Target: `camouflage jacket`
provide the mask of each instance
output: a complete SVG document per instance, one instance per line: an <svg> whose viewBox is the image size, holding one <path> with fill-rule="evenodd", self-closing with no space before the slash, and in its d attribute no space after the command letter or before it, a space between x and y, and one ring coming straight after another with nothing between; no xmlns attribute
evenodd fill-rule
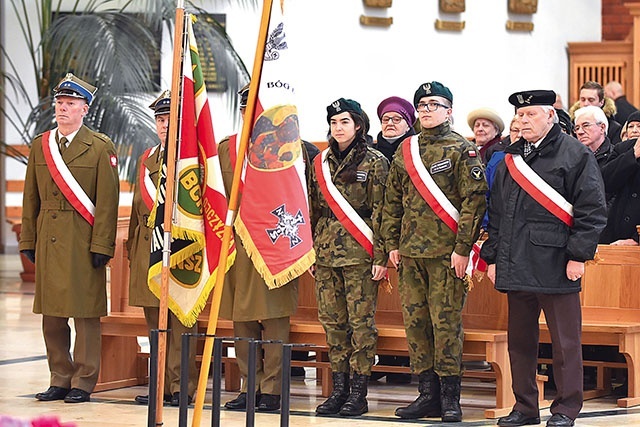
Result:
<svg viewBox="0 0 640 427"><path fill-rule="evenodd" d="M418 258L432 258L450 255L454 251L461 256L468 256L472 246L479 236L481 223L486 209L485 194L488 188L484 175L484 170L475 146L457 133L452 132L447 122L432 129L423 129L418 138L420 157L437 185L460 213L458 233L454 234L451 230L434 212L417 190L407 172L402 148L409 140L403 141L392 161L387 182L381 229L385 242L385 247L388 252L398 249L401 255Z"/></svg>
<svg viewBox="0 0 640 427"><path fill-rule="evenodd" d="M356 151L352 149L341 163L330 148L326 160L329 164L333 183L355 210L362 212L366 211L371 212L371 216L363 218L374 234L374 253L373 264L386 266L387 256L384 249L384 243L379 232L381 214L388 169L388 161L380 152L368 146L364 160L358 165L358 180L354 183L346 183L339 173L350 160ZM312 167L312 178L309 185L309 194L311 202L311 217L314 234L314 248L316 252L316 263L323 266L340 267L359 264L372 260L368 253L342 225L337 219L326 216L329 206L320 189L314 167Z"/></svg>

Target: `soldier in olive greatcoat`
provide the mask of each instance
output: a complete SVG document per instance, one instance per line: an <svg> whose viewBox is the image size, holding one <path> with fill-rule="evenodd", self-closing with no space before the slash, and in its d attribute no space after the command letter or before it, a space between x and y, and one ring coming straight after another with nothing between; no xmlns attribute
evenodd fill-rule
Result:
<svg viewBox="0 0 640 427"><path fill-rule="evenodd" d="M119 197L119 182L115 146L108 137L83 126L83 119L97 89L69 73L54 89L56 128L36 137L32 144L26 172L22 216L22 229L19 247L21 252L36 264L36 288L33 311L42 315L43 333L51 376L49 389L36 395L36 399L43 401L63 400L68 403L88 402L98 379L101 347L100 316L106 315L106 265L114 253ZM73 317L76 335L73 358L70 353L71 335L68 319Z"/></svg>
<svg viewBox="0 0 640 427"><path fill-rule="evenodd" d="M166 90L149 106L154 112L156 127L159 143L145 151L138 161L140 171L135 187L128 233L127 246L130 264L129 305L143 307L146 321L149 330L158 328L159 316L159 300L150 290L148 284L148 273L150 260L152 229L148 226L147 221L155 199L155 192L158 182L163 150L166 141L169 124L170 108L170 91ZM175 406L179 405L181 347L182 333L197 333L197 324L189 328L184 326L173 313L169 311L167 327L169 330L167 342L167 354L164 387L164 400ZM188 402L191 402L197 386L197 370L195 361L197 341L191 339L189 354ZM139 395L134 399L139 403L148 405L148 395Z"/></svg>
<svg viewBox="0 0 640 427"><path fill-rule="evenodd" d="M398 149L390 167L386 190L381 230L391 262L399 269L399 290L412 370L419 375L419 397L408 406L396 409L396 415L402 418L441 417L444 422L461 421L462 413L459 405L463 338L462 312L467 292L467 286L464 279L472 246L479 236L481 221L486 209L485 195L487 188L482 164L475 145L450 129L449 119L452 113L452 95L449 89L436 81L420 85L414 96L414 104L418 112L422 130L420 134L405 140Z"/></svg>
<svg viewBox="0 0 640 427"><path fill-rule="evenodd" d="M232 320L235 335L239 337L289 342L290 316L296 312L298 301L297 278L278 288L270 289L254 265L240 239L234 234L236 246L236 260L227 273L220 304L220 317ZM256 401L257 410L263 412L277 411L280 407L282 351L282 347L278 345L265 345L257 351L256 364ZM230 195L233 180L236 152L239 141L236 134L222 140L218 147L220 163L226 194ZM235 343L237 361L242 379L241 392L236 398L225 403L226 409L245 410L247 404L246 381L248 373L249 344L245 339ZM243 115L247 104L249 85L247 84L239 93L241 98L240 110Z"/></svg>

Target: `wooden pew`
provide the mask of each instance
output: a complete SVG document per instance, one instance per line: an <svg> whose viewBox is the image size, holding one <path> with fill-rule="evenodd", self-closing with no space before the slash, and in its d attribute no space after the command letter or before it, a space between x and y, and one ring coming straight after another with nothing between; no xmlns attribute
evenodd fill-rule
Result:
<svg viewBox="0 0 640 427"><path fill-rule="evenodd" d="M582 307L582 343L586 345L615 346L626 360L626 367L628 371L628 396L618 399L617 403L621 408L640 405L640 246L620 246L598 245L598 262L587 264L582 281L581 303ZM586 398L609 394L611 390L610 369L621 367L620 363L601 361L585 361L585 366L596 366L598 373L598 383L595 393L585 393ZM540 342L551 343L551 338L543 315L540 322L541 329Z"/></svg>
<svg viewBox="0 0 640 427"><path fill-rule="evenodd" d="M140 353L136 336L146 336L147 332L142 309L128 306L128 264L125 245L127 229L125 219L119 222L116 254L111 264L110 301L109 315L102 318L102 367L96 391L147 383L147 356ZM496 406L485 410L485 417L495 418L509 413L515 401L511 389L511 374L508 360L506 327L495 319L505 319L504 296L495 291L491 285L485 282L470 292L464 313L465 329L464 356L466 360L487 360L492 366L492 372L467 372L468 377L496 380ZM291 322L291 342L315 344L316 359L305 361L293 361L294 366L316 367L322 383L322 393L325 397L331 392L330 373L324 330L317 320L317 307L313 279L307 273L301 277L299 285L299 307ZM407 346L397 290L397 277L394 271L390 271L390 278L394 285L391 294L380 290L376 320L379 331L378 352L382 354L408 355ZM227 390L237 390L239 386L239 373L232 359L225 358L225 382ZM221 319L218 324L217 336L233 336L232 322ZM383 371L410 372L408 367L375 366L375 370ZM203 313L198 322L200 330L205 330L207 313Z"/></svg>

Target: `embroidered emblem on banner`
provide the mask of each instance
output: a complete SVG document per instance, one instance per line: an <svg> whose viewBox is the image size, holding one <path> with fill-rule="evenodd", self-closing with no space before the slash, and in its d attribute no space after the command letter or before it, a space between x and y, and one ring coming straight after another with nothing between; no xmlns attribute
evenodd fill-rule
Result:
<svg viewBox="0 0 640 427"><path fill-rule="evenodd" d="M366 171L356 171L356 181L359 182L366 182L368 176L368 172Z"/></svg>
<svg viewBox="0 0 640 427"><path fill-rule="evenodd" d="M305 224L304 216L300 210L294 215L286 211L285 205L281 205L270 213L279 218L275 228L265 230L273 244L282 236L289 239L290 243L290 248L293 248L304 241L299 237L298 228L299 224Z"/></svg>
<svg viewBox="0 0 640 427"><path fill-rule="evenodd" d="M452 169L452 164L451 159L446 159L439 161L432 164L430 168L430 174L434 174L446 171Z"/></svg>
<svg viewBox="0 0 640 427"><path fill-rule="evenodd" d="M285 39L284 26L282 22L269 34L266 44L265 49L264 61L277 60L280 56L279 50L283 50L288 48L287 43Z"/></svg>

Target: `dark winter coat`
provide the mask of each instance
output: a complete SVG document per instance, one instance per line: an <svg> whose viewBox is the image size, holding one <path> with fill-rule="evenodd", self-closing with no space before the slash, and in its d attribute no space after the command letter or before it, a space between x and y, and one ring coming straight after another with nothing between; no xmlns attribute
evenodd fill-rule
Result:
<svg viewBox="0 0 640 427"><path fill-rule="evenodd" d="M602 169L603 177L607 193L613 193L615 198L609 212L607 225L600 239L600 243L610 243L618 240L632 238L638 242L638 235L636 231L636 225L640 224L640 163L635 157L633 148L637 139L630 139L615 145L607 163Z"/></svg>
<svg viewBox="0 0 640 427"><path fill-rule="evenodd" d="M489 264L496 264L496 288L500 291L524 291L540 293L571 293L581 291L580 281L570 281L566 276L566 265L569 260L583 262L593 258L600 234L606 223L606 211L604 186L594 154L574 138L562 133L559 125L555 124L540 144L525 160L534 171L573 205L574 225L570 228L531 197L513 180L504 163L499 165L491 191L489 211L488 240L483 244L481 256ZM524 138L504 149L507 154L523 154Z"/></svg>

